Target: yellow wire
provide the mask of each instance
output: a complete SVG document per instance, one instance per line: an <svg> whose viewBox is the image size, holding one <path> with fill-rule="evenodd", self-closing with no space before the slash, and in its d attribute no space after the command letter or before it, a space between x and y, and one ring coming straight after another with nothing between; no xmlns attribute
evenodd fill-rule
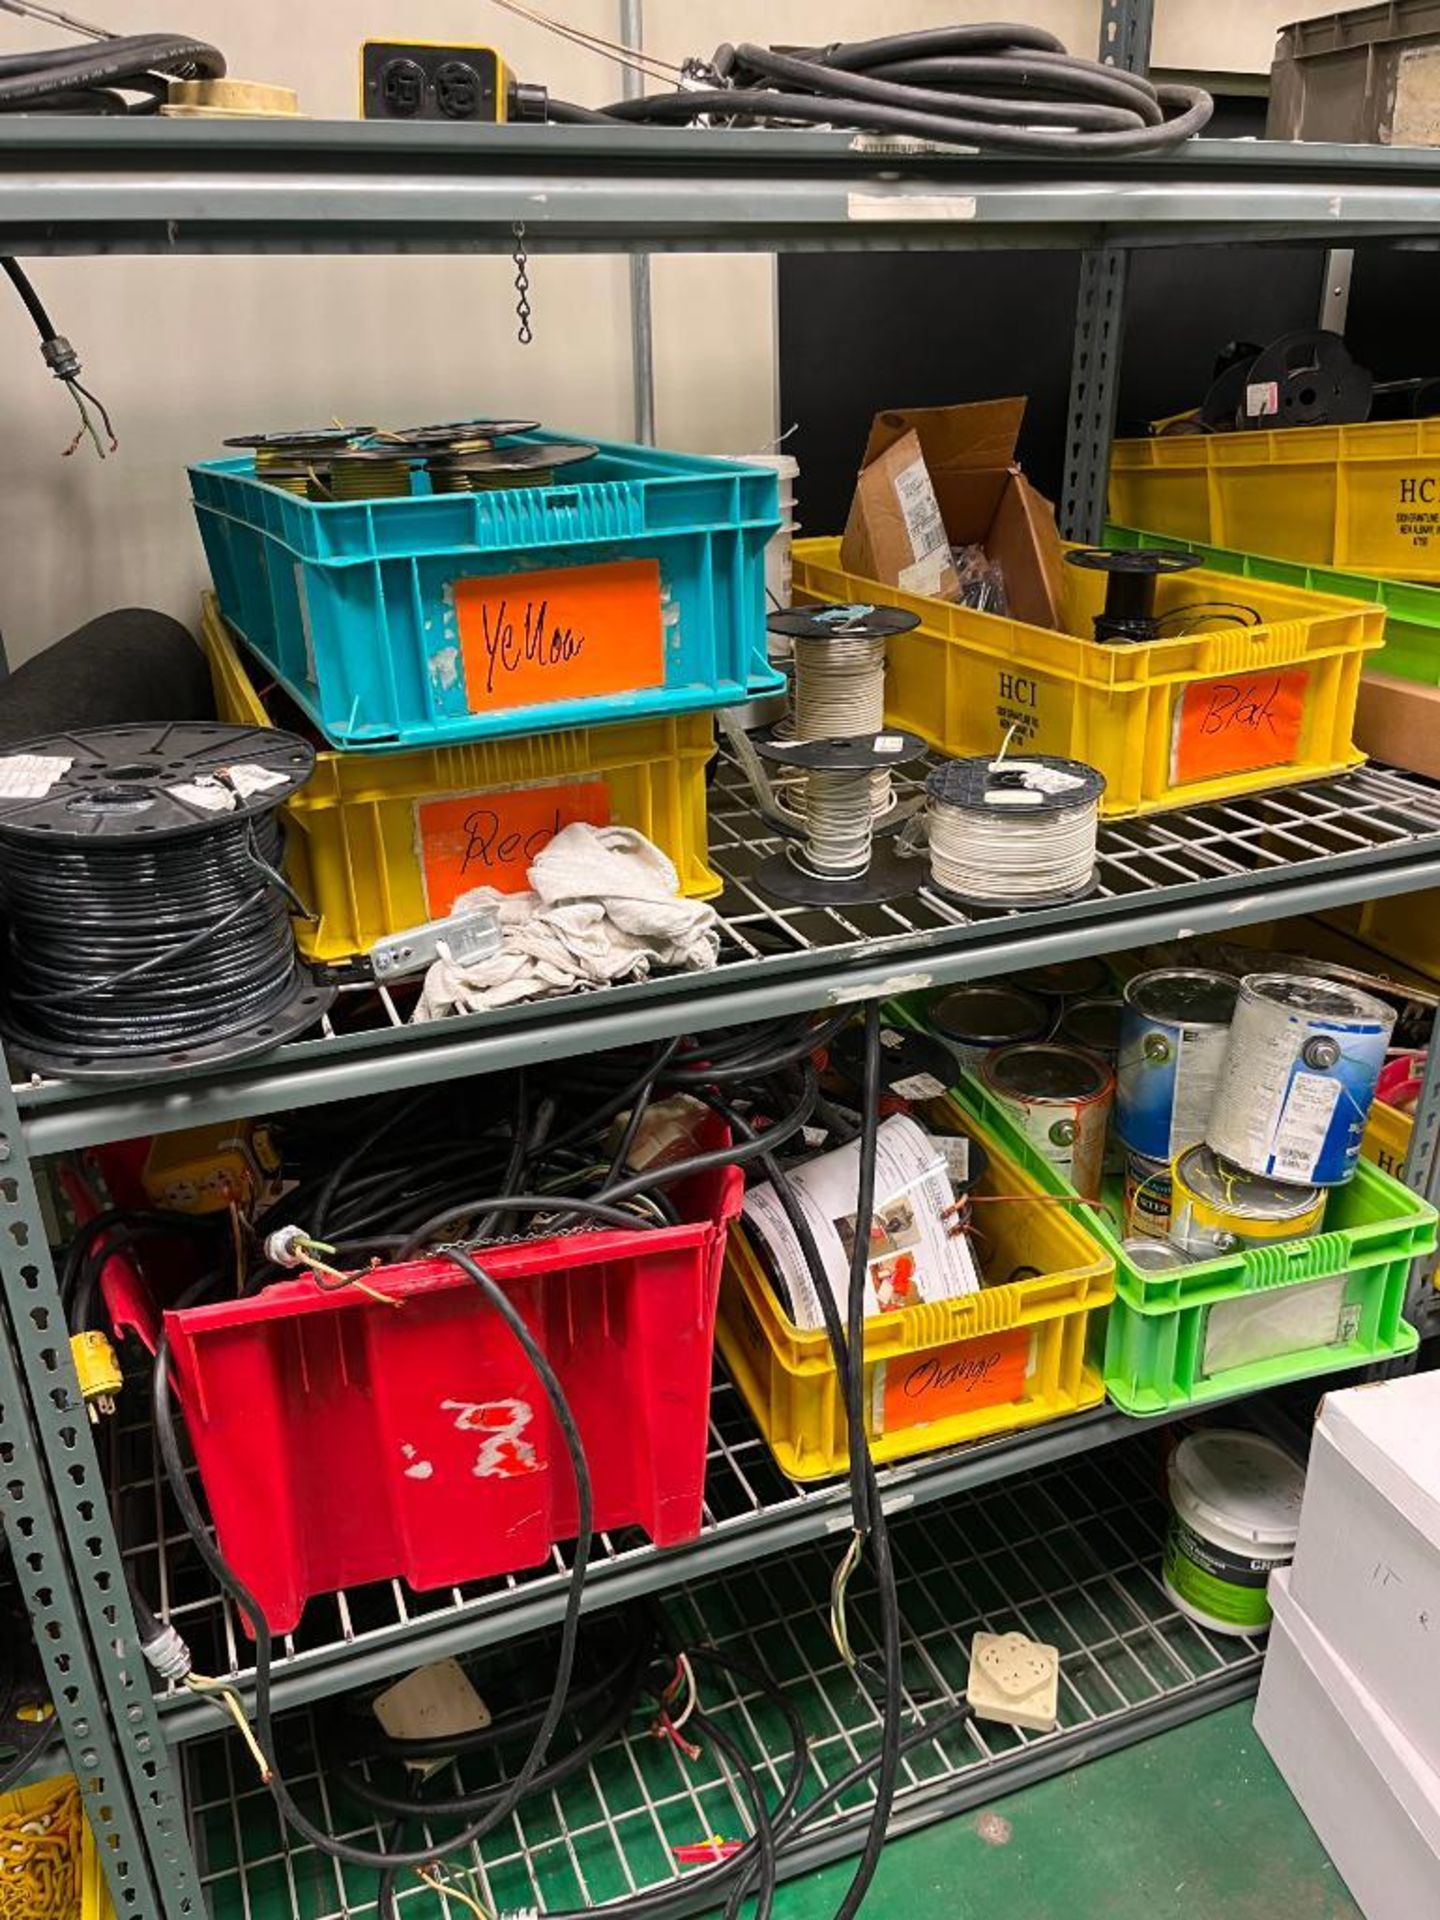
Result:
<svg viewBox="0 0 1440 1920"><path fill-rule="evenodd" d="M242 1700L234 1689L218 1679L191 1672L184 1683L192 1690L216 1699L234 1721L256 1764L263 1782L268 1783L271 1777L271 1767L248 1720Z"/></svg>
<svg viewBox="0 0 1440 1920"><path fill-rule="evenodd" d="M330 1244L311 1241L307 1238L296 1242L297 1249L308 1259L313 1272L324 1275L338 1286L352 1287L376 1302L397 1308L405 1304L401 1298L389 1295L369 1285L357 1275L335 1267L318 1256L332 1253L336 1250Z"/></svg>
<svg viewBox="0 0 1440 1920"><path fill-rule="evenodd" d="M458 1900L476 1916L476 1920L492 1920L492 1916L478 1898L457 1887L448 1885L424 1869L416 1869L417 1877L426 1885L439 1895L448 1910L449 1902L452 1898Z"/></svg>
<svg viewBox="0 0 1440 1920"><path fill-rule="evenodd" d="M860 1564L865 1537L856 1529L832 1580L831 1601L831 1629L833 1641L845 1665L853 1671L859 1663L850 1645L845 1609L845 1599L849 1581Z"/></svg>

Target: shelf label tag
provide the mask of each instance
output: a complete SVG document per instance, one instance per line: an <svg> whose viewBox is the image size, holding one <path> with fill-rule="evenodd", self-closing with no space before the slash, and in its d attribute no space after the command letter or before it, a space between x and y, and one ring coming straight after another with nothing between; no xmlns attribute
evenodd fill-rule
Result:
<svg viewBox="0 0 1440 1920"><path fill-rule="evenodd" d="M464 668L466 704L470 712L485 713L662 687L665 679L663 608L659 562L652 560L629 560L535 572L459 579L451 587Z"/></svg>
<svg viewBox="0 0 1440 1920"><path fill-rule="evenodd" d="M1306 696L1311 675L1306 669L1265 670L1197 682L1185 688L1176 703L1172 747L1172 781L1179 785L1294 763L1300 756Z"/></svg>
<svg viewBox="0 0 1440 1920"><path fill-rule="evenodd" d="M875 1438L919 1425L935 1423L976 1409L1018 1400L1023 1392L1029 1366L1031 1330L1018 1326L991 1336L970 1339L876 1364L872 1393L872 1425Z"/></svg>
<svg viewBox="0 0 1440 1920"><path fill-rule="evenodd" d="M611 824L610 792L604 781L592 780L427 801L416 804L416 823L428 916L436 919L449 913L458 897L483 885L508 894L525 890L530 864L562 828L579 820L599 828Z"/></svg>

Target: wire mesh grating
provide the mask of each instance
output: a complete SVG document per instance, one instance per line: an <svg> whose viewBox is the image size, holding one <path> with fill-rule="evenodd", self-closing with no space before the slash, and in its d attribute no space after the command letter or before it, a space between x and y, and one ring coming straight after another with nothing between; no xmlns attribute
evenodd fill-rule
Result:
<svg viewBox="0 0 1440 1920"><path fill-rule="evenodd" d="M924 862L916 861L916 892L898 902L858 906L789 905L768 901L752 884L759 868L783 843L761 814L737 764L722 753L709 794L709 859L726 884L716 903L723 942L718 965L705 975L657 976L530 1006L498 1010L447 1025L447 1036L525 1034L525 1057L535 1058L556 1039L561 1023L578 1031L669 996L683 1012L670 1029L704 1027L707 1001L826 969L820 1000L833 983L833 966L924 957L926 964L997 938L1090 928L1087 951L1112 950L1134 937L1126 919L1218 890L1237 893L1398 861L1440 857L1440 785L1376 767L1239 799L1101 825L1096 890L1070 907L967 914L924 886ZM232 1070L237 1082L288 1062L299 1070L339 1060L433 1044L436 1030L407 1025L416 989L344 982L316 1037L291 1044L266 1059ZM75 1083L31 1082L15 1089L26 1114L52 1115L53 1146L78 1144L86 1110L104 1111L114 1093ZM158 1125L174 1125L163 1091L131 1088L134 1132L150 1117ZM893 776L901 799L914 795L924 771ZM61 1128L58 1114L74 1108L74 1124ZM609 1044L600 1030L589 1044Z"/></svg>
<svg viewBox="0 0 1440 1920"><path fill-rule="evenodd" d="M354 1661L370 1660L373 1672L401 1670L420 1643L441 1634L466 1647L501 1638L559 1612L568 1575L568 1550L555 1547L543 1565L501 1578L419 1594L399 1579L313 1598L298 1629L276 1643L274 1671L281 1700L308 1697L350 1684ZM849 1506L843 1481L798 1486L781 1472L729 1379L718 1369L712 1390L703 1521L690 1566L673 1551L661 1554L639 1530L598 1535L592 1555L590 1589L599 1605L614 1588L649 1591L713 1562L758 1556L783 1528L786 1542L816 1537L844 1522ZM251 1649L235 1615L199 1562L164 1485L142 1392L124 1395L120 1415L108 1430L113 1511L127 1572L151 1606L185 1636L200 1670L231 1680L251 1672ZM1132 1426L1122 1415L1098 1410L1041 1429L925 1456L880 1472L887 1505L932 1499L969 1473L1006 1473L1025 1460L1095 1446ZM160 1698L172 1726L204 1729L207 1713L186 1690L169 1687Z"/></svg>
<svg viewBox="0 0 1440 1920"><path fill-rule="evenodd" d="M896 1823L915 1824L1069 1764L1076 1749L1123 1727L1137 1738L1157 1716L1182 1717L1248 1689L1259 1668L1255 1644L1208 1634L1176 1612L1157 1573L1164 1514L1161 1444L1153 1435L907 1516L891 1528L901 1607L906 1745ZM557 1790L534 1796L463 1861L472 1889L492 1913L532 1907L545 1914L565 1913L691 1878L696 1907L710 1904L699 1869L680 1869L672 1851L718 1835L733 1842L752 1831L746 1796L728 1764L711 1749L692 1762L652 1735L647 1709ZM801 1718L809 1741L805 1801L875 1755L880 1724L871 1681L858 1681L841 1662L828 1630L829 1583L837 1552L834 1543L694 1582L663 1602L673 1632L766 1668ZM338 1865L281 1833L270 1803L235 1741L215 1736L185 1748L192 1825L213 1920L266 1920L293 1912L304 1920L349 1920L375 1911L375 1876ZM1061 1657L1060 1720L1055 1732L1038 1736L960 1714L974 1630L1019 1630L1058 1647ZM785 1721L762 1690L704 1669L701 1684L705 1705L778 1797L791 1747ZM309 1708L286 1721L286 1765L301 1801L362 1846L380 1843L385 1829L349 1806L316 1766L316 1724ZM852 1842L874 1798L869 1777L851 1786L817 1824L815 1845L835 1854ZM862 1577L852 1588L850 1612L856 1652L870 1673L879 1659L873 1591ZM410 1874L396 1889L406 1915L440 1913L440 1900ZM470 1758L449 1776L472 1790L496 1777ZM544 1674L546 1641L528 1649ZM513 1669L527 1654L515 1646L505 1654Z"/></svg>

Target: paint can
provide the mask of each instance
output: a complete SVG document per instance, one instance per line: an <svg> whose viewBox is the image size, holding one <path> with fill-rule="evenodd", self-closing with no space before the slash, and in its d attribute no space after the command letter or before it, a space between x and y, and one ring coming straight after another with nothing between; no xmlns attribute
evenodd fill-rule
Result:
<svg viewBox="0 0 1440 1920"><path fill-rule="evenodd" d="M1250 1172L1276 1180L1322 1187L1343 1184L1353 1176L1395 1019L1394 1010L1376 997L1333 980L1281 974L1254 974L1243 981L1206 1139L1223 1158Z"/></svg>
<svg viewBox="0 0 1440 1920"><path fill-rule="evenodd" d="M1005 1047L986 1056L980 1071L982 1082L1037 1151L1062 1170L1081 1196L1094 1201L1100 1199L1107 1123L1114 1090L1114 1077L1104 1060L1077 1049L1046 1042Z"/></svg>
<svg viewBox="0 0 1440 1920"><path fill-rule="evenodd" d="M1173 1271L1189 1264L1189 1258L1178 1248L1163 1240L1144 1237L1131 1237L1121 1241L1121 1250L1130 1264L1144 1275Z"/></svg>
<svg viewBox="0 0 1440 1920"><path fill-rule="evenodd" d="M1114 1069L1119 1055L1124 1002L1113 996L1095 996L1077 1000L1065 1006L1053 1036L1058 1043L1078 1047L1103 1057Z"/></svg>
<svg viewBox="0 0 1440 1920"><path fill-rule="evenodd" d="M1058 1009L1058 1003L1104 995L1112 990L1110 970L1102 959L1089 957L1023 970L1010 976L1009 982L1011 986L1036 995Z"/></svg>
<svg viewBox="0 0 1440 1920"><path fill-rule="evenodd" d="M1126 1235L1164 1241L1170 1236L1172 1212L1172 1176L1170 1162L1151 1159L1126 1149L1124 1156L1123 1216Z"/></svg>
<svg viewBox="0 0 1440 1920"><path fill-rule="evenodd" d="M1224 1161L1207 1145L1193 1147L1175 1161L1172 1171L1172 1214L1170 1238L1194 1260L1211 1259L1247 1247L1265 1246L1306 1237L1321 1230L1327 1195L1320 1187L1283 1184L1248 1172Z"/></svg>
<svg viewBox="0 0 1440 1920"><path fill-rule="evenodd" d="M1138 975L1127 984L1117 1078L1116 1129L1128 1149L1151 1160L1168 1161L1204 1139L1226 1054L1228 1031L1237 1000L1238 984L1229 975L1196 969L1162 969Z"/></svg>
<svg viewBox="0 0 1440 1920"><path fill-rule="evenodd" d="M1005 983L989 982L957 986L929 999L924 1018L932 1034L947 1046L962 1068L976 1072L987 1055L1001 1047L1040 1040L1050 1032L1052 1011L1040 997Z"/></svg>
<svg viewBox="0 0 1440 1920"><path fill-rule="evenodd" d="M1181 1441L1169 1460L1167 1476L1172 1515L1165 1546L1162 1575L1166 1590L1180 1611L1209 1630L1230 1635L1256 1635L1268 1630L1272 1617L1266 1589L1270 1572L1294 1559L1304 1484L1304 1469L1287 1451L1262 1435L1238 1430L1206 1429Z"/></svg>

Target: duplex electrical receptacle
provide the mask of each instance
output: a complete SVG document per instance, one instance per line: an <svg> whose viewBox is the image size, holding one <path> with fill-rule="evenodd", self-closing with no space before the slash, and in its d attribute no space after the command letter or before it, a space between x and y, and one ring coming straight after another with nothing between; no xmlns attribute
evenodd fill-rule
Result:
<svg viewBox="0 0 1440 1920"><path fill-rule="evenodd" d="M361 51L361 111L365 118L492 124L506 120L511 79L496 50L486 46L398 40L364 42Z"/></svg>

